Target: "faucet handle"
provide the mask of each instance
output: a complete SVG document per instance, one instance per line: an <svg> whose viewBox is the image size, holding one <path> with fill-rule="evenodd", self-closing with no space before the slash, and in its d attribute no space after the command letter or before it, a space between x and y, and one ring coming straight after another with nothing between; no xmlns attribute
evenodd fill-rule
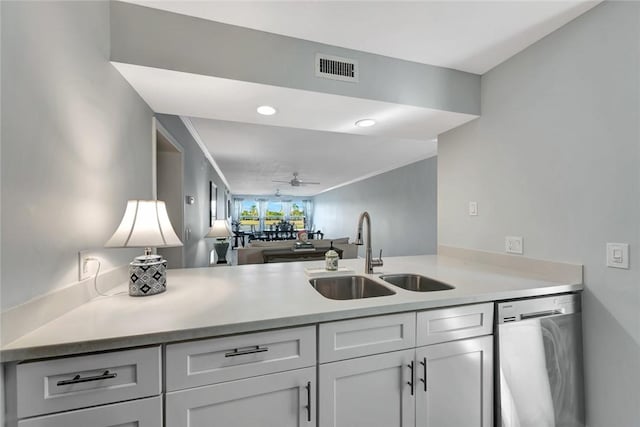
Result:
<svg viewBox="0 0 640 427"><path fill-rule="evenodd" d="M382 253L382 248L380 251L379 258L375 259L372 259L371 262L372 267L379 267L383 266Z"/></svg>

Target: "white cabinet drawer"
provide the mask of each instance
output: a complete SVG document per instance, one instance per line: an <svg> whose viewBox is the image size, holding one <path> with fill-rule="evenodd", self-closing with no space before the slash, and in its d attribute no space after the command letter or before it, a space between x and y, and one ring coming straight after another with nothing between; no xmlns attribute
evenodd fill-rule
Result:
<svg viewBox="0 0 640 427"><path fill-rule="evenodd" d="M18 427L134 427L162 427L162 401L160 396L151 398L96 407L23 420L18 422Z"/></svg>
<svg viewBox="0 0 640 427"><path fill-rule="evenodd" d="M15 368L15 381L18 418L63 411L161 394L161 377L160 346L137 349L64 358L19 364Z"/></svg>
<svg viewBox="0 0 640 427"><path fill-rule="evenodd" d="M416 321L415 312L340 321L321 324L319 328L319 362L323 363L374 354L411 348L415 346L415 327Z"/></svg>
<svg viewBox="0 0 640 427"><path fill-rule="evenodd" d="M282 371L312 366L316 364L316 351L315 326L303 327L187 342L167 345L166 352L166 389L170 391L205 385Z"/></svg>
<svg viewBox="0 0 640 427"><path fill-rule="evenodd" d="M493 328L493 303L480 304L454 307L448 308L417 312L417 346L421 346L477 336L492 334Z"/></svg>

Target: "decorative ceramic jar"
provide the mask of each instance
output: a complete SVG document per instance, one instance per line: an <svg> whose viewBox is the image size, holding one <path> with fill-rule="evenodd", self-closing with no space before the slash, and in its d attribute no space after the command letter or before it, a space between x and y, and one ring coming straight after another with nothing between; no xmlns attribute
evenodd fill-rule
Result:
<svg viewBox="0 0 640 427"><path fill-rule="evenodd" d="M134 261L130 263L129 268L130 283L129 284L129 295L134 296L148 296L164 292L166 289L166 267L167 261L163 259L160 255L152 255L137 256Z"/></svg>
<svg viewBox="0 0 640 427"><path fill-rule="evenodd" d="M338 266L339 254L334 250L330 250L325 253L325 266L326 270L331 271L336 271L338 270Z"/></svg>

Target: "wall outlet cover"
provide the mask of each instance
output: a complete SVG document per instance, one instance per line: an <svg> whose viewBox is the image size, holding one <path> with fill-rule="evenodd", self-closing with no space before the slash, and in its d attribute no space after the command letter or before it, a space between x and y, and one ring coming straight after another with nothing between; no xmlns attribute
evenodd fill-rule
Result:
<svg viewBox="0 0 640 427"><path fill-rule="evenodd" d="M90 250L78 251L78 281L82 281L87 279L93 276L97 269L97 264L87 259L92 257Z"/></svg>
<svg viewBox="0 0 640 427"><path fill-rule="evenodd" d="M519 254L523 254L523 236L505 236L505 251L508 253Z"/></svg>

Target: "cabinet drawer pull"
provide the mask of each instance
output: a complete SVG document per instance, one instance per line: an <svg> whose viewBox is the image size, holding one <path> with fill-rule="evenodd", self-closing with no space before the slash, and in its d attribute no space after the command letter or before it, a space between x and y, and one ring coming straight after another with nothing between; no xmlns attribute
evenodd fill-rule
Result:
<svg viewBox="0 0 640 427"><path fill-rule="evenodd" d="M410 390L412 397L414 394L414 361L410 361L412 362L408 365L407 365L410 369L410 376L411 380L406 383L409 385L410 385Z"/></svg>
<svg viewBox="0 0 640 427"><path fill-rule="evenodd" d="M308 412L308 417L306 421L311 422L312 403L311 402L311 382L309 381L305 387L307 391L307 404L306 408Z"/></svg>
<svg viewBox="0 0 640 427"><path fill-rule="evenodd" d="M225 353L225 357L232 357L250 354L265 352L266 352L270 349L267 347L261 347L258 345L254 346L252 346L248 348L243 349L239 349L237 348L230 352Z"/></svg>
<svg viewBox="0 0 640 427"><path fill-rule="evenodd" d="M426 356L420 363L422 366L423 364L423 370L424 378L421 378L420 381L424 383L424 390L426 393L427 389L427 361Z"/></svg>
<svg viewBox="0 0 640 427"><path fill-rule="evenodd" d="M82 383L102 380L116 378L118 373L110 373L108 369L101 374L101 375L85 377L82 377L78 374L69 380L63 380L57 382L57 386L62 386L66 385Z"/></svg>

